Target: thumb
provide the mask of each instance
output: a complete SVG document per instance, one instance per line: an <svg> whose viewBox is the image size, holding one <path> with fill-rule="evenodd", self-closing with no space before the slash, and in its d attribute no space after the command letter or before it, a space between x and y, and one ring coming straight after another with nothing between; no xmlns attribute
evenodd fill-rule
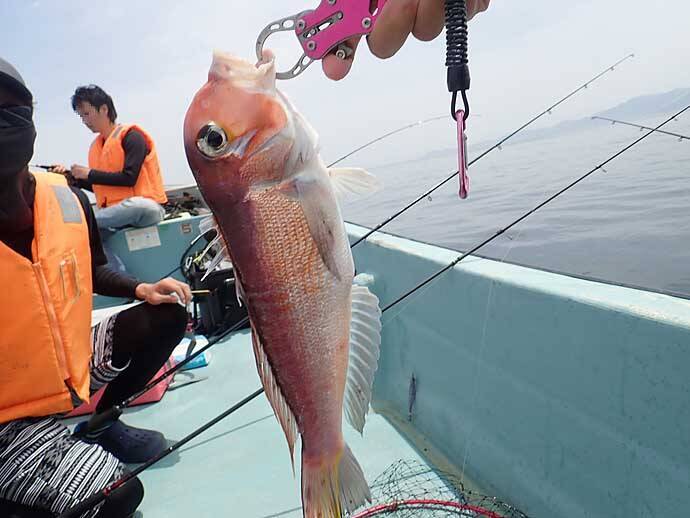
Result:
<svg viewBox="0 0 690 518"><path fill-rule="evenodd" d="M355 55L355 53L361 37L347 39L344 43L353 50L352 55L344 59L338 58L334 53L330 53L322 59L322 67L326 76L331 79L337 81L343 79L349 72L352 66Z"/></svg>

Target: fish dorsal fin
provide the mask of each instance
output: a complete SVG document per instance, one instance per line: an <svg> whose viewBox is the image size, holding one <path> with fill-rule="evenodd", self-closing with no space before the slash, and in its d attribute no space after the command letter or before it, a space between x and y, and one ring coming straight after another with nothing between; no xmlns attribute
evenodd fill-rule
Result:
<svg viewBox="0 0 690 518"><path fill-rule="evenodd" d="M361 168L333 168L328 171L336 194L340 199L354 195L362 195L372 193L382 188L382 184L377 178Z"/></svg>
<svg viewBox="0 0 690 518"><path fill-rule="evenodd" d="M265 393L284 432L287 439L294 476L294 446L296 442L298 434L297 422L293 413L287 402L273 373L270 363L259 338L253 326L252 327L252 340L257 368Z"/></svg>
<svg viewBox="0 0 690 518"><path fill-rule="evenodd" d="M368 288L362 286L352 285L352 315L350 329L349 358L344 400L344 411L347 421L358 431L362 434L371 399L374 376L377 369L380 351L381 333L381 312L378 298L370 292Z"/></svg>

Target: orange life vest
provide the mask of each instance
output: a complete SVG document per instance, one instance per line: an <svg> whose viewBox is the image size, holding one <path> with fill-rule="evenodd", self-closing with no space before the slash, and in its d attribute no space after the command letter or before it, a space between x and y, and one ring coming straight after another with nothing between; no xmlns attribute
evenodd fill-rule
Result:
<svg viewBox="0 0 690 518"><path fill-rule="evenodd" d="M32 262L0 241L0 285L3 291L0 301L0 423L24 417L49 415L72 410L73 394L83 401L89 401L89 363L91 356L90 333L92 302L91 258L88 229L82 207L62 176L49 173L35 174L36 186L34 206L34 239L32 243Z"/></svg>
<svg viewBox="0 0 690 518"><path fill-rule="evenodd" d="M149 198L161 204L168 202L163 183L159 161L155 145L150 135L136 125L118 125L105 142L102 136L98 135L90 147L89 156L89 168L107 172L120 172L124 169L125 157L122 141L131 129L137 129L145 138L149 151L143 163L136 183L133 187L100 185L92 185L98 207L106 207L114 205L128 198L139 196Z"/></svg>

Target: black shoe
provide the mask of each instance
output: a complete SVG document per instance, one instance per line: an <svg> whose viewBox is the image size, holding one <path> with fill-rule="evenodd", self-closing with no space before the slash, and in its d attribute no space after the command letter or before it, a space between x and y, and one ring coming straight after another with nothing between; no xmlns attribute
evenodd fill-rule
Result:
<svg viewBox="0 0 690 518"><path fill-rule="evenodd" d="M123 462L129 464L144 463L156 456L168 447L167 441L162 433L156 431L137 428L127 425L118 419L98 437L94 442Z"/></svg>

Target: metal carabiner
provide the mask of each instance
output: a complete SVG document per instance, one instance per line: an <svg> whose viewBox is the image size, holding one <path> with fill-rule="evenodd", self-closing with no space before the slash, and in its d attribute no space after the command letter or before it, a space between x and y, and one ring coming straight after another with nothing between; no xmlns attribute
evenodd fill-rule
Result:
<svg viewBox="0 0 690 518"><path fill-rule="evenodd" d="M293 67L289 71L276 73L277 79L292 79L302 73L313 61L321 59L336 48L335 54L342 59L350 57L355 50L343 43L348 39L356 36L370 34L379 15L387 0L378 0L377 7L372 14L370 10L370 0L321 0L319 7L313 10L308 10L270 23L260 33L256 43L256 55L259 60L263 60L263 48L268 37L277 32L294 31L304 52Z"/></svg>
<svg viewBox="0 0 690 518"><path fill-rule="evenodd" d="M303 12L273 22L267 25L260 33L256 43L256 54L259 61L263 60L263 50L266 40L273 34L278 32L295 31L298 22L303 16L312 11L303 11ZM277 72L276 79L292 79L301 73L314 61L305 54L300 57L295 65L289 70L285 72Z"/></svg>

